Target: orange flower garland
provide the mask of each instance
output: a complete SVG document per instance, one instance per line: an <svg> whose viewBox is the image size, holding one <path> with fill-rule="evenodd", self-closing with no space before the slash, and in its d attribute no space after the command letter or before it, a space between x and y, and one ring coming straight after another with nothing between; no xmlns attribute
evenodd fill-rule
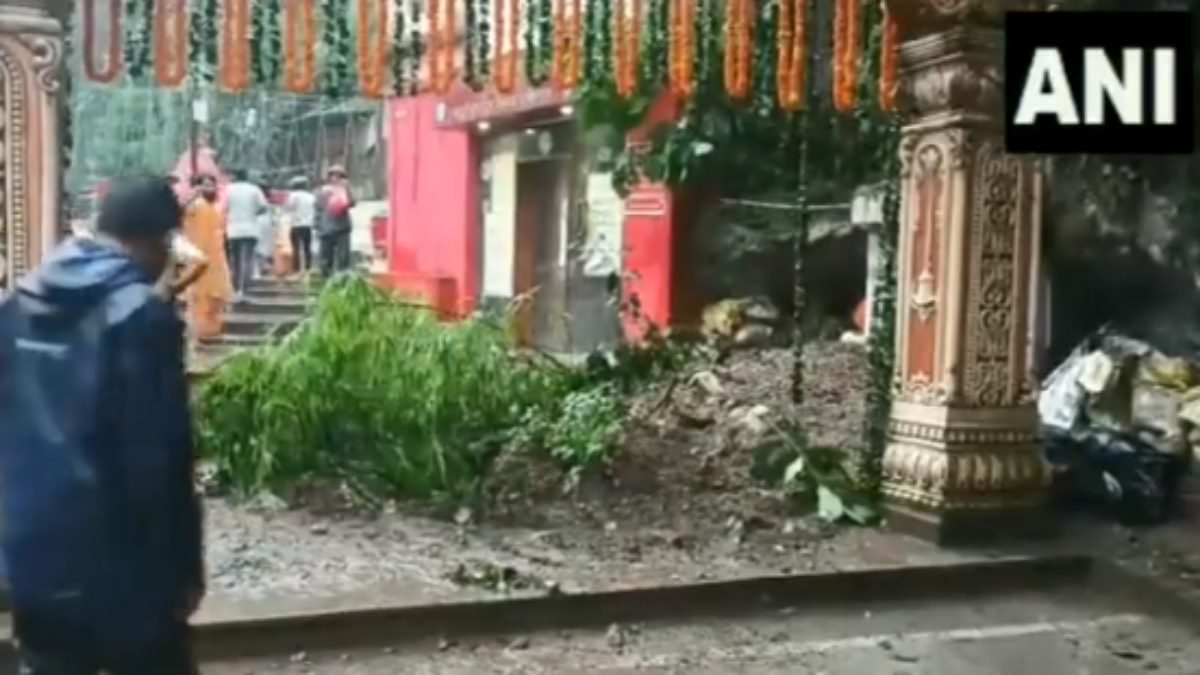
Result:
<svg viewBox="0 0 1200 675"><path fill-rule="evenodd" d="M632 6L627 8L625 0L616 0L613 17L614 25L614 71L617 93L623 97L630 97L636 92L638 84L638 63L640 56L641 25L644 14L642 0L632 0Z"/></svg>
<svg viewBox="0 0 1200 675"><path fill-rule="evenodd" d="M582 0L570 0L570 9L568 13L568 0L555 0L554 11L554 53L552 63L551 81L554 87L561 90L569 90L577 86L581 78L582 72Z"/></svg>
<svg viewBox="0 0 1200 675"><path fill-rule="evenodd" d="M95 11L96 0L86 0L83 4L83 67L88 79L100 83L112 83L121 73L122 37L122 11L121 0L108 0L108 42L103 67L97 65L96 50L97 31Z"/></svg>
<svg viewBox="0 0 1200 675"><path fill-rule="evenodd" d="M227 91L236 93L244 91L249 88L251 74L250 67L250 0L225 0L222 34L221 83Z"/></svg>
<svg viewBox="0 0 1200 675"><path fill-rule="evenodd" d="M757 11L757 4L755 0L728 0L725 28L724 78L727 92L734 100L743 101L749 96L752 80L752 74L755 22Z"/></svg>
<svg viewBox="0 0 1200 675"><path fill-rule="evenodd" d="M584 32L583 28L584 14L582 0L571 0L572 11L570 21L571 43L568 50L569 64L565 69L566 77L564 88L574 88L581 82L583 74L584 54Z"/></svg>
<svg viewBox="0 0 1200 675"><path fill-rule="evenodd" d="M428 0L428 14L430 25L429 71L432 88L436 93L443 94L447 93L453 85L456 77L456 57L458 36L457 21L457 0L447 0L444 5L440 0Z"/></svg>
<svg viewBox="0 0 1200 675"><path fill-rule="evenodd" d="M493 59L494 65L493 86L498 93L507 94L514 91L517 84L520 53L518 41L521 20L520 9L520 0L494 0L493 25L495 33L493 48Z"/></svg>
<svg viewBox="0 0 1200 675"><path fill-rule="evenodd" d="M173 88L180 86L186 80L188 72L188 14L185 0L155 0L154 9L154 40L156 81L159 86Z"/></svg>
<svg viewBox="0 0 1200 675"><path fill-rule="evenodd" d="M780 107L785 110L794 112L804 108L804 89L807 85L808 0L780 0L779 9L779 23L777 65L777 97Z"/></svg>
<svg viewBox="0 0 1200 675"><path fill-rule="evenodd" d="M880 88L880 108L885 112L894 112L897 106L899 71L899 56L900 28L899 23L887 9L887 3L883 2L884 24L881 49Z"/></svg>
<svg viewBox="0 0 1200 675"><path fill-rule="evenodd" d="M311 93L316 87L316 61L317 27L313 0L286 0L285 10L284 51L285 64L284 85L287 90L296 93Z"/></svg>
<svg viewBox="0 0 1200 675"><path fill-rule="evenodd" d="M382 98L384 94L385 80L389 59L388 30L388 5L386 0L373 0L374 17L372 17L372 0L357 0L357 13L359 24L357 44L357 57L361 91L367 98Z"/></svg>
<svg viewBox="0 0 1200 675"><path fill-rule="evenodd" d="M672 92L679 98L689 98L695 90L694 63L696 42L696 0L670 0L669 12L671 27L670 51L669 58L670 64L669 81Z"/></svg>
<svg viewBox="0 0 1200 675"><path fill-rule="evenodd" d="M849 112L854 108L857 96L859 57L861 46L861 0L837 0L835 13L834 56L833 62L834 70L833 77L834 85L833 100L835 108L840 112Z"/></svg>

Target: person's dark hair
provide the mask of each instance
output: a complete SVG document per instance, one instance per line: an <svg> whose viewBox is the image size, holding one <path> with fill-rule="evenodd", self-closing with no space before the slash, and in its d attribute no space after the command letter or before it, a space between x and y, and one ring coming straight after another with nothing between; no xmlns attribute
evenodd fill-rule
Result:
<svg viewBox="0 0 1200 675"><path fill-rule="evenodd" d="M246 181L248 178L248 172L244 169L238 169L232 170L231 175L234 180L240 182Z"/></svg>
<svg viewBox="0 0 1200 675"><path fill-rule="evenodd" d="M300 190L308 189L310 182L306 176L299 175L292 178L289 182L289 187L293 189Z"/></svg>
<svg viewBox="0 0 1200 675"><path fill-rule="evenodd" d="M180 181L180 179L177 175L173 174L167 174L165 177L169 185L173 186L177 185Z"/></svg>
<svg viewBox="0 0 1200 675"><path fill-rule="evenodd" d="M170 183L162 177L142 177L119 181L103 199L97 221L97 228L100 232L122 239L144 239L159 238L179 227L182 217L182 209Z"/></svg>
<svg viewBox="0 0 1200 675"><path fill-rule="evenodd" d="M191 181L192 187L200 187L206 182L215 180L214 176L205 173L201 173L194 176Z"/></svg>

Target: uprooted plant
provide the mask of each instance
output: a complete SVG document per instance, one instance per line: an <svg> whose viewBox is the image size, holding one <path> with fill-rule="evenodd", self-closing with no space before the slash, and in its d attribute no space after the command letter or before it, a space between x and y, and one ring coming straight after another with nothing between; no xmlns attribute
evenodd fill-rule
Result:
<svg viewBox="0 0 1200 675"><path fill-rule="evenodd" d="M473 499L499 450L512 444L547 454L572 477L603 468L622 442L628 398L638 382L674 362L642 348L623 348L607 368L566 366L545 355L516 349L506 324L512 313L493 320L481 317L450 323L440 322L432 312L375 287L363 279L351 277L330 283L322 292L313 315L286 339L233 358L202 386L197 399L198 442L202 452L215 462L219 482L244 495L312 480L333 482L368 504L390 499Z"/></svg>

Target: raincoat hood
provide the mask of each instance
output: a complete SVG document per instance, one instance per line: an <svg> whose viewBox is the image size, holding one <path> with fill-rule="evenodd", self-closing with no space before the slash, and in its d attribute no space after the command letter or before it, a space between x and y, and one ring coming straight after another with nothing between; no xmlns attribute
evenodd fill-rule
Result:
<svg viewBox="0 0 1200 675"><path fill-rule="evenodd" d="M45 259L37 270L20 281L16 291L17 299L23 310L34 316L61 315L79 315L85 313L117 289L135 283L153 283L153 279L141 268L116 244L100 240L73 238L57 248Z"/></svg>

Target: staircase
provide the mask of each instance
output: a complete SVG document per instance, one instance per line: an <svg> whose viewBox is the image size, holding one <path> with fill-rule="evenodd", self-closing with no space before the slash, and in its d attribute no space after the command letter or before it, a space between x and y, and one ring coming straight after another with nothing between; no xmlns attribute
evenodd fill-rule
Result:
<svg viewBox="0 0 1200 675"><path fill-rule="evenodd" d="M263 344L294 329L303 318L315 296L315 291L302 281L282 280L258 280L252 282L242 300L234 305L226 316L223 335L216 339L203 342L197 345L188 366L189 376L195 380L210 374L232 355Z"/></svg>

